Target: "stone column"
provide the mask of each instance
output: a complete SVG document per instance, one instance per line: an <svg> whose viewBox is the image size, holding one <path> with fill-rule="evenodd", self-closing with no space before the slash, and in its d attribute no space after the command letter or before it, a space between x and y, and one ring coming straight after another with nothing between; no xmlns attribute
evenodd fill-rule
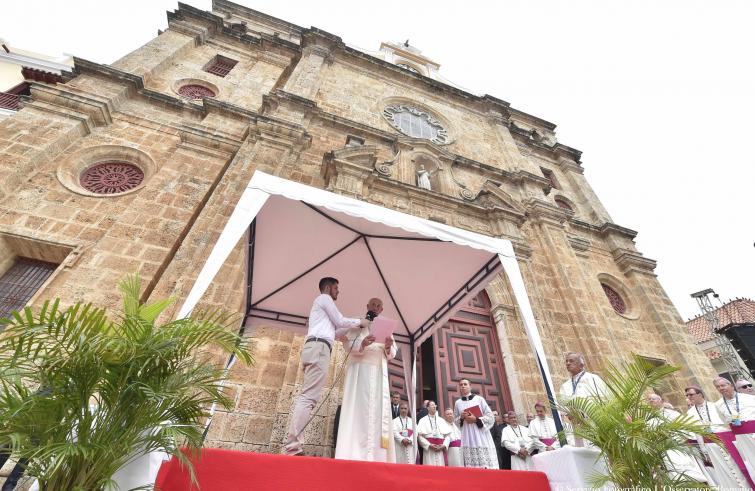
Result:
<svg viewBox="0 0 755 491"><path fill-rule="evenodd" d="M302 51L301 56L284 86L284 91L306 99L313 100L319 90L326 69L332 59L332 53L341 43L340 38L328 34L321 31L307 33L302 40Z"/></svg>

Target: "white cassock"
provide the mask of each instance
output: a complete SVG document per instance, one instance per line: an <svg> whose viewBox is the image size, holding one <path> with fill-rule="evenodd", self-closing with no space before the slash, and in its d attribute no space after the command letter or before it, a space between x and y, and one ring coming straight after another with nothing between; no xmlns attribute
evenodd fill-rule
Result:
<svg viewBox="0 0 755 491"><path fill-rule="evenodd" d="M336 444L335 459L341 459L383 462L395 462L395 451L389 389L387 361L384 351L384 344L375 342L360 351L362 339L369 334L368 329L351 329L342 343L347 352L351 349L347 363L339 425L339 437ZM397 349L394 341L390 351L390 359L395 356Z"/></svg>
<svg viewBox="0 0 755 491"><path fill-rule="evenodd" d="M563 383L559 391L559 400L563 402L571 399L574 397L607 397L609 393L605 382L598 375L585 371L583 371Z"/></svg>
<svg viewBox="0 0 755 491"><path fill-rule="evenodd" d="M687 414L689 416L695 420L701 422L709 427L711 432L721 432L730 430L728 426L724 421L714 403L705 400L704 403L699 406L694 405L689 408Z"/></svg>
<svg viewBox="0 0 755 491"><path fill-rule="evenodd" d="M544 419L537 417L530 422L528 429L536 448L541 452L546 451L549 445L552 449L560 448L555 421L551 418L545 415ZM543 440L549 441L547 440L554 439L548 446Z"/></svg>
<svg viewBox="0 0 755 491"><path fill-rule="evenodd" d="M706 453L714 467L710 472L717 485L723 488L744 488L748 485L746 479L727 450L714 443L704 443L701 436L697 437L702 450ZM712 432L717 433L730 431L729 427L724 421L715 404L705 400L703 404L690 407L686 415L708 426Z"/></svg>
<svg viewBox="0 0 755 491"><path fill-rule="evenodd" d="M496 450L490 430L496 421L487 403L481 396L472 394L456 401L454 408L454 419L460 426L464 467L495 469L499 468ZM479 420L483 426L478 428L477 424L466 424L461 419L461 413L466 409L476 405L481 408L482 416Z"/></svg>
<svg viewBox="0 0 755 491"><path fill-rule="evenodd" d="M529 455L522 457L517 454L522 447L530 453L537 447L531 436L527 427L520 425L514 427L508 425L502 429L501 443L504 448L511 453L511 470L532 470L532 457Z"/></svg>
<svg viewBox="0 0 755 491"><path fill-rule="evenodd" d="M419 420L417 427L418 441L424 450L423 455L423 465L438 466L446 466L446 451L449 445L452 428L436 411L435 415L428 415ZM439 451L430 449L430 444L438 444L443 445L444 449Z"/></svg>
<svg viewBox="0 0 755 491"><path fill-rule="evenodd" d="M666 456L671 473L678 475L683 473L690 478L700 482L707 482L707 478L701 469L695 458L682 452L673 450L668 452ZM659 409L664 419L672 421L681 416L679 412L667 408ZM653 425L655 420L651 420L648 425Z"/></svg>
<svg viewBox="0 0 755 491"><path fill-rule="evenodd" d="M461 448L461 433L457 425L455 424L449 424L452 430L450 437L450 444L447 452L448 458L448 467L463 467L463 458Z"/></svg>
<svg viewBox="0 0 755 491"><path fill-rule="evenodd" d="M723 397L715 403L715 405L723 420L730 425L736 436L734 443L744 462L747 470L751 478L755 477L755 396L748 394L735 392L734 396L731 400ZM733 421L738 416L740 424L734 426Z"/></svg>
<svg viewBox="0 0 755 491"><path fill-rule="evenodd" d="M402 464L415 464L416 460L416 455L413 436L414 428L411 417L404 418L400 416L393 420L393 430L395 449L395 462ZM404 439L410 440L408 445L403 444Z"/></svg>

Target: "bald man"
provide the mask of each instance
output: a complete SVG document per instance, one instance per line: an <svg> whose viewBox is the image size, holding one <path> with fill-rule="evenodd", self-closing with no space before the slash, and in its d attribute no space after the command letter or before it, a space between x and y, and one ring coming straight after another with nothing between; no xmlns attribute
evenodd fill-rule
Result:
<svg viewBox="0 0 755 491"><path fill-rule="evenodd" d="M350 329L342 341L345 350L349 353L347 362L343 393L343 399L339 422L339 437L336 444L335 459L383 462L395 462L396 457L393 418L392 419L387 362L396 355L397 350L392 336L387 339L377 339L366 329ZM383 302L377 298L371 298L367 305L367 310L376 316L383 312Z"/></svg>
<svg viewBox="0 0 755 491"><path fill-rule="evenodd" d="M578 352L570 352L565 355L565 365L570 377L561 387L559 393L559 397L561 401L566 401L576 397L606 397L608 393L607 387L604 381L596 374L586 371L584 356Z"/></svg>

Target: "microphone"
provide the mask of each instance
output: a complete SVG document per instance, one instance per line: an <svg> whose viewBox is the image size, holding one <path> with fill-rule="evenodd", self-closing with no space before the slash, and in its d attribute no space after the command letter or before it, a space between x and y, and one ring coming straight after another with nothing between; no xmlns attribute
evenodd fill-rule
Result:
<svg viewBox="0 0 755 491"><path fill-rule="evenodd" d="M371 310L368 310L365 317L367 320L372 321L378 316L378 314Z"/></svg>

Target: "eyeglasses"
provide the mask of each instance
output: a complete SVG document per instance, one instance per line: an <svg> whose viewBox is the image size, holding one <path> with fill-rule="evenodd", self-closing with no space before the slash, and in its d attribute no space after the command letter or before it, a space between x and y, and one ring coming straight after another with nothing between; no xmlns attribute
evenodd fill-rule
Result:
<svg viewBox="0 0 755 491"><path fill-rule="evenodd" d="M743 384L745 385L741 385L737 388L743 389L741 388L751 388L754 386L751 384Z"/></svg>
<svg viewBox="0 0 755 491"><path fill-rule="evenodd" d="M699 394L700 393L685 393L685 396L688 397L692 397Z"/></svg>

